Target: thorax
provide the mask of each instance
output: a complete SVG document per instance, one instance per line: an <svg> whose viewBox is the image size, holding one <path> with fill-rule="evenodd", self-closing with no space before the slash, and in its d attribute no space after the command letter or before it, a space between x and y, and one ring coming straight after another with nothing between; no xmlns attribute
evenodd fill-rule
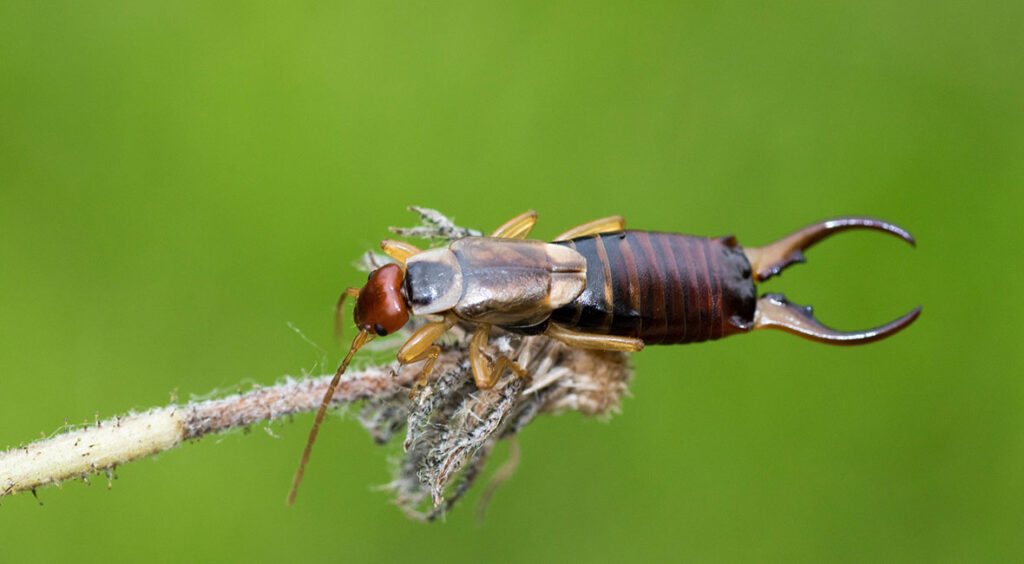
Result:
<svg viewBox="0 0 1024 564"><path fill-rule="evenodd" d="M468 321L510 326L526 326L544 322L553 310L571 302L583 291L586 283L586 261L578 252L566 247L540 241L482 237L468 237L453 242L446 247L428 250L407 259L405 290L413 313L419 315L452 311L459 317Z"/></svg>

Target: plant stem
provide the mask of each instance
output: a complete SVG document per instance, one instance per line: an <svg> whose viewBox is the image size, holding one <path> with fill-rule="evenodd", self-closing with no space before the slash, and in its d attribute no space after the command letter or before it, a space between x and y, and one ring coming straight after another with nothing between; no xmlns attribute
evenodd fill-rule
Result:
<svg viewBox="0 0 1024 564"><path fill-rule="evenodd" d="M219 399L155 408L145 412L105 420L93 426L62 433L0 454L0 497L101 472L108 474L119 465L172 448L188 440L294 414L313 411L318 408L332 375L302 380L292 380ZM419 374L419 370L406 370L396 377L387 366L376 366L342 377L332 400L332 405L392 395L407 387Z"/></svg>

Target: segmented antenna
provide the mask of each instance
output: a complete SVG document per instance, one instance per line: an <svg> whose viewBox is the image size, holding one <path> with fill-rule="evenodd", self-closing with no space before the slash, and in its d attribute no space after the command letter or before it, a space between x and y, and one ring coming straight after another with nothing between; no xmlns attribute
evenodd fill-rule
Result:
<svg viewBox="0 0 1024 564"><path fill-rule="evenodd" d="M356 351L375 337L366 330L361 330L354 340L348 353L335 374L323 398L307 441L301 460L300 465L294 478L292 487L287 500L288 505L293 505L296 496L298 487L302 480L305 468L310 457L312 447L318 433L319 427L324 418L331 399L340 381L340 377L344 373Z"/></svg>

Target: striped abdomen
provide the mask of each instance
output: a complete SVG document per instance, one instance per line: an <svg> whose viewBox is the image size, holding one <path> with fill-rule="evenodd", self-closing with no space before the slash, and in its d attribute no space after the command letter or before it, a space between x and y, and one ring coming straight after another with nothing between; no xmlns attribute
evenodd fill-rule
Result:
<svg viewBox="0 0 1024 564"><path fill-rule="evenodd" d="M713 239L668 233L626 231L583 237L558 243L575 249L587 260L586 288L573 302L556 310L550 321L586 332L638 337L648 344L698 342L747 331L752 327L756 298L750 265L742 250L731 237Z"/></svg>

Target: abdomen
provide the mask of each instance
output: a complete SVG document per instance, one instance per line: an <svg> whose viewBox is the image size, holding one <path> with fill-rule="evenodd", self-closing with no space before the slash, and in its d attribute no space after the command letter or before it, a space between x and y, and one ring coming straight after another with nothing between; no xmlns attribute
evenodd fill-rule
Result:
<svg viewBox="0 0 1024 564"><path fill-rule="evenodd" d="M586 259L586 288L572 302L554 311L550 321L584 332L638 337L648 344L699 342L748 331L752 325L756 301L756 295L749 262L732 237L713 239L668 233L625 231L584 237L557 243L574 249Z"/></svg>

